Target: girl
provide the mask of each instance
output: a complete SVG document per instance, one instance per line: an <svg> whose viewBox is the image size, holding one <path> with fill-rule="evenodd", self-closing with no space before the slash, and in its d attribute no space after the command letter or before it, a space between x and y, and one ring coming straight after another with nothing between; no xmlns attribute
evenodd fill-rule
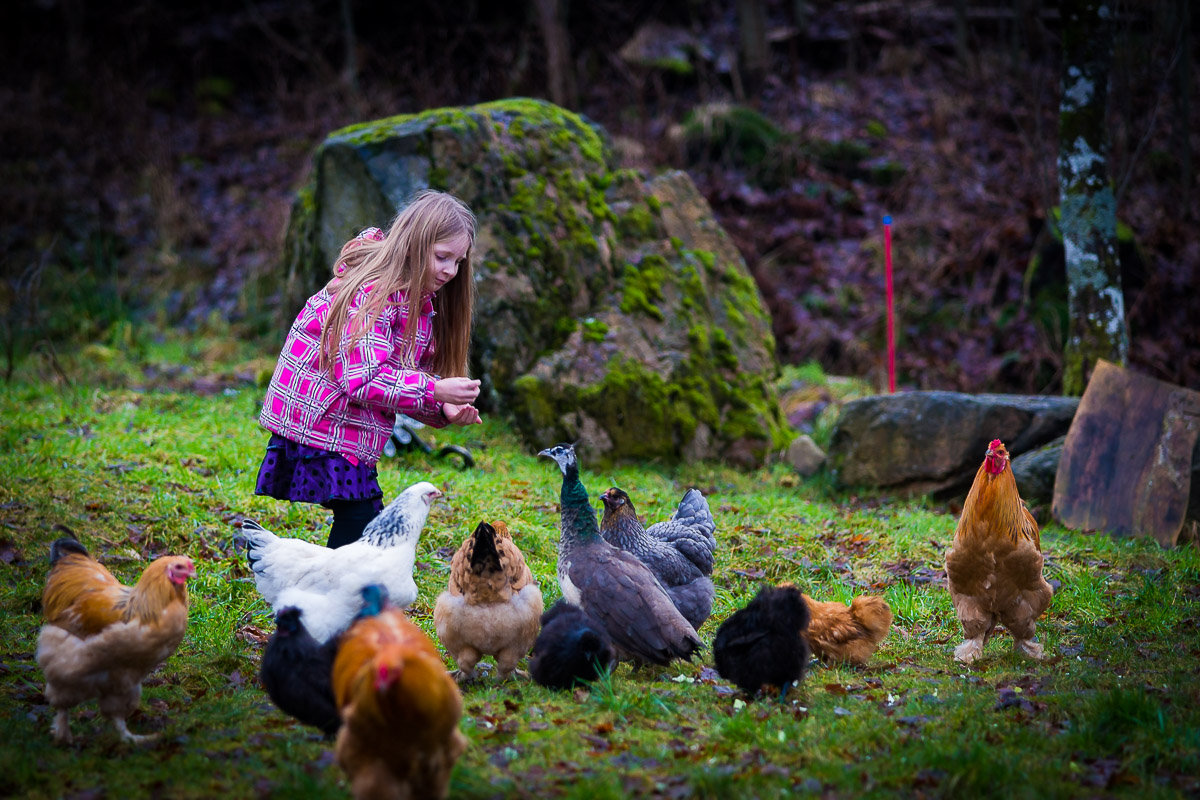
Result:
<svg viewBox="0 0 1200 800"><path fill-rule="evenodd" d="M433 427L481 423L480 414L472 404L478 395L480 382L466 377L474 292L470 255L475 236L475 217L463 202L447 194L427 190L416 197L396 218L387 233L370 227L342 247L331 281L308 301L291 327L266 394L259 423L272 433L254 493L292 501L318 503L334 512L328 544L332 549L357 540L368 522L383 508L375 465L392 431L398 411Z"/></svg>

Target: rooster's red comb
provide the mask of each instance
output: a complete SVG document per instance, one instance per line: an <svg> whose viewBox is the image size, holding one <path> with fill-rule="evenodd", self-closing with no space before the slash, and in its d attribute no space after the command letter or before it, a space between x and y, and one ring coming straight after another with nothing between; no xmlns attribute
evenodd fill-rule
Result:
<svg viewBox="0 0 1200 800"><path fill-rule="evenodd" d="M1003 446L1002 440L998 439L993 439L989 445L989 450L994 450L998 448Z"/></svg>

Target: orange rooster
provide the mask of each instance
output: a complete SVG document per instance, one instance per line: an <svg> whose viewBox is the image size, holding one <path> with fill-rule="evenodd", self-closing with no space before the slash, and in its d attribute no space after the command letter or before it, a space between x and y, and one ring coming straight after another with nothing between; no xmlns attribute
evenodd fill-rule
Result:
<svg viewBox="0 0 1200 800"><path fill-rule="evenodd" d="M45 623L39 635L36 659L46 678L46 698L57 711L52 730L56 742L68 744L72 741L68 716L69 708L98 697L100 711L113 721L122 739L135 743L152 737L131 734L125 720L136 708L140 700L142 679L175 651L185 634L188 612L187 580L197 575L192 560L184 556L164 556L149 564L134 587L125 586L89 554L86 548L74 538L59 538L50 547L51 566L42 598Z"/></svg>
<svg viewBox="0 0 1200 800"><path fill-rule="evenodd" d="M336 758L349 777L354 796L360 800L380 800L398 798L446 798L452 767L468 743L458 728L463 706L459 690L430 639L396 607L386 605L386 595L377 584L363 588L365 607L354 625L343 635L333 667L333 690L343 721L336 743Z"/></svg>
<svg viewBox="0 0 1200 800"><path fill-rule="evenodd" d="M893 614L889 606L881 597L864 595L855 597L849 607L839 602L820 602L805 594L804 599L809 608L811 620L804 633L814 654L826 663L847 663L853 665L862 665L869 659L889 632L893 621Z"/></svg>
<svg viewBox="0 0 1200 800"><path fill-rule="evenodd" d="M1049 605L1053 591L1042 575L1043 563L1038 525L1020 498L1006 447L998 438L991 442L964 504L954 538L954 546L947 551L945 563L949 589L958 618L963 626L965 641L955 649L955 659L969 664L981 655L984 645L999 621L1012 633L1017 651L1040 660L1044 648L1034 640L1036 621Z"/></svg>

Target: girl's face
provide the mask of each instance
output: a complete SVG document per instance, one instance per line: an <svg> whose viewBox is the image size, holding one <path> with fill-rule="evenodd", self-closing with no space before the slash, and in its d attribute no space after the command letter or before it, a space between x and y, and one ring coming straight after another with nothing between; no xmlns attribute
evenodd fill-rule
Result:
<svg viewBox="0 0 1200 800"><path fill-rule="evenodd" d="M470 248L470 237L465 233L455 238L436 242L433 247L426 275L424 290L428 292L435 292L455 277Z"/></svg>

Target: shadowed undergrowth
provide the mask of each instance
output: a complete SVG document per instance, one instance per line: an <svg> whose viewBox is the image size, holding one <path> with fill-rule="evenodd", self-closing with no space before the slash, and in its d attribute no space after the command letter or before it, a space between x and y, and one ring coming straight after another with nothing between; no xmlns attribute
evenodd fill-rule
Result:
<svg viewBox="0 0 1200 800"><path fill-rule="evenodd" d="M582 444L583 478L596 508L605 487L621 485L650 522L666 517L689 485L705 491L718 524L715 615L700 632L709 646L722 619L748 601L760 583L790 580L817 598L847 601L857 593L883 593L897 615L893 632L864 669L815 667L785 701L746 698L718 677L708 650L696 663L618 671L586 692L554 693L520 679L498 686L489 676L465 688L463 731L472 743L453 774L452 797L779 797L796 795L1010 796L1181 795L1200 792L1200 717L1195 663L1200 651L1200 558L1194 545L1163 552L1157 545L1047 528L1042 536L1056 597L1038 629L1050 661L1035 664L1015 656L1004 632L987 645L982 665L966 670L950 659L959 632L940 569L955 517L927 502L831 494L821 483L799 483L781 466L744 474L713 464L620 467L601 473L588 471L586 443ZM234 520L249 515L271 530L324 543L328 525L324 510L251 495L266 435L255 424L261 393L256 380L269 358L223 341L146 344L134 359L118 349L59 355L55 371L28 361L0 392L0 687L0 794L33 797L345 797L348 790L325 739L274 710L256 680L258 660L273 624L232 541ZM41 675L33 659L49 544L63 529L71 529L120 579L132 583L151 557L181 551L197 561L187 635L177 653L149 678L131 730L161 733L158 743L135 749L121 744L92 702L72 713L75 747L54 747ZM380 478L388 500L416 480L430 479L444 489L418 547L416 621L432 635L432 603L445 584L452 551L480 520L507 520L550 605L559 594L555 576L559 471L525 451L504 424L491 420L471 430L427 431L429 440L471 447L478 465L468 472L416 452L381 462Z"/></svg>

